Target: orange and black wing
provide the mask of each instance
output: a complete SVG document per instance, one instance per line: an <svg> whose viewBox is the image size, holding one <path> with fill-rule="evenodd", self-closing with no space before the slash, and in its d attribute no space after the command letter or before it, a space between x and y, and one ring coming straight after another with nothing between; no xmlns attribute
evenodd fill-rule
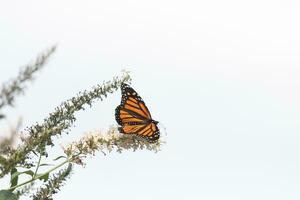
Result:
<svg viewBox="0 0 300 200"><path fill-rule="evenodd" d="M119 129L121 133L128 134L133 134L137 135L146 139L150 142L155 142L159 137L159 130L154 121L152 120L151 115L147 107L142 99L135 90L126 84L122 84L121 88L122 94L121 104L116 108L115 113L115 117L118 124L122 126Z"/></svg>
<svg viewBox="0 0 300 200"><path fill-rule="evenodd" d="M126 84L122 84L121 88L122 94L121 104L116 108L115 113L115 118L119 125L130 124L132 124L131 125L144 123L150 120L151 120L151 115L147 107L142 99L133 88L132 88Z"/></svg>
<svg viewBox="0 0 300 200"><path fill-rule="evenodd" d="M149 142L156 142L159 138L159 134L160 136L159 130L155 123L152 122L147 124L133 125L127 124L119 128L119 130L121 133L128 134L134 134L145 139Z"/></svg>
<svg viewBox="0 0 300 200"><path fill-rule="evenodd" d="M126 109L120 105L120 106L117 107L115 111L115 117L118 124L122 126L127 124L131 125L135 125L144 124L147 119L140 115L135 112L131 111L133 110Z"/></svg>

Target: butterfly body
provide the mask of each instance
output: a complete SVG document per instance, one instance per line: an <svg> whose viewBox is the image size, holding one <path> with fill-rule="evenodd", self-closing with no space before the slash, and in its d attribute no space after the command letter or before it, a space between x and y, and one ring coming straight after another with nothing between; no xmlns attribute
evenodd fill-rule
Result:
<svg viewBox="0 0 300 200"><path fill-rule="evenodd" d="M133 88L126 84L122 84L121 87L122 96L121 103L115 110L115 116L117 123L121 126L119 129L120 132L126 134L133 134L143 138L150 142L156 142L159 138L159 130L157 126L158 122L152 119L151 115L148 109L143 100L137 93Z"/></svg>

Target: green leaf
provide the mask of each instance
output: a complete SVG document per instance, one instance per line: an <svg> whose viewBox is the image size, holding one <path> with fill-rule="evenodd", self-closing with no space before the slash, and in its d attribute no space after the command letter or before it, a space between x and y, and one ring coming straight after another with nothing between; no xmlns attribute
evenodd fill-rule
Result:
<svg viewBox="0 0 300 200"><path fill-rule="evenodd" d="M35 173L31 170L29 170L21 172L21 174L26 174L31 176L32 178L34 174Z"/></svg>
<svg viewBox="0 0 300 200"><path fill-rule="evenodd" d="M27 171L20 172L16 172L12 174L11 179L15 179L17 177L22 174L26 174L31 176L32 178L34 174L35 173L31 170L27 170Z"/></svg>
<svg viewBox="0 0 300 200"><path fill-rule="evenodd" d="M63 158L67 159L68 158L64 156L60 156L56 158L52 161L60 160L59 159Z"/></svg>
<svg viewBox="0 0 300 200"><path fill-rule="evenodd" d="M50 164L44 163L39 165L40 167L43 166L53 166L53 164Z"/></svg>
<svg viewBox="0 0 300 200"><path fill-rule="evenodd" d="M22 172L18 172L17 169L14 168L11 172L11 179L10 184L11 182L11 187L16 186L18 182L18 176L22 174L26 174L31 176L32 178L34 174L35 173L31 170L24 171Z"/></svg>
<svg viewBox="0 0 300 200"><path fill-rule="evenodd" d="M12 187L16 186L18 183L18 175L17 174L19 173L16 168L13 168L11 171L11 178L10 182L11 186Z"/></svg>
<svg viewBox="0 0 300 200"><path fill-rule="evenodd" d="M7 190L1 190L0 193L0 200L18 200L17 196L13 193Z"/></svg>
<svg viewBox="0 0 300 200"><path fill-rule="evenodd" d="M47 174L40 174L37 176L40 176L40 177L37 179L42 180L45 182L49 179L49 173L45 173ZM39 175L43 175L41 176Z"/></svg>

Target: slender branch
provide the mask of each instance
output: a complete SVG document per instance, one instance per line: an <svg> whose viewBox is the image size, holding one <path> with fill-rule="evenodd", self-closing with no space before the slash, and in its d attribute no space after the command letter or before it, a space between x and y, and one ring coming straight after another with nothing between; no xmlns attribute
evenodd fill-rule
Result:
<svg viewBox="0 0 300 200"><path fill-rule="evenodd" d="M64 153L69 157L73 157L74 163L84 165L83 158L89 155L93 155L97 152L101 152L106 155L114 150L120 153L125 150L131 150L135 151L139 149L146 149L150 151L158 152L160 150L160 146L165 142L160 139L154 143L149 143L149 142L134 135L128 135L119 133L118 128L112 125L108 130L109 131L103 132L99 131L89 132L84 136L78 140L73 142L67 146L63 147Z"/></svg>
<svg viewBox="0 0 300 200"><path fill-rule="evenodd" d="M42 153L40 153L38 162L36 168L35 172L34 173L33 178L35 178L37 174L38 170L39 169L42 156Z"/></svg>
<svg viewBox="0 0 300 200"><path fill-rule="evenodd" d="M44 67L45 63L47 62L49 57L53 54L56 49L56 46L54 46L42 53L37 57L35 61L29 64L23 69L21 69L18 76L11 80L6 83L3 84L0 90L0 109L5 106L8 105L13 106L14 102L16 96L23 93L26 87L26 82L33 80L34 76L35 73ZM0 118L1 118L5 117L2 114Z"/></svg>
<svg viewBox="0 0 300 200"><path fill-rule="evenodd" d="M39 179L47 174L51 173L52 172L61 167L67 163L71 162L73 160L68 159L58 165L43 173L38 175L39 176L33 176L33 178L29 180L15 186L7 189L8 190L13 190L20 187L32 182Z"/></svg>
<svg viewBox="0 0 300 200"><path fill-rule="evenodd" d="M75 112L85 109L84 106L87 105L92 105L96 99L103 100L104 97L118 89L123 82L127 82L131 79L128 72L124 72L121 77L114 77L112 81L106 82L93 88L89 91L85 91L70 99L64 102L56 108L54 112L50 113L48 117L44 119L43 123L37 123L26 130L28 136L23 138L23 143L7 158L6 163L2 166L0 166L0 178L4 176L9 173L12 168L19 164L24 165L30 157L29 157L31 152L38 150L47 146L53 146L52 137L56 135L61 135L65 131L69 129L76 120L75 116Z"/></svg>

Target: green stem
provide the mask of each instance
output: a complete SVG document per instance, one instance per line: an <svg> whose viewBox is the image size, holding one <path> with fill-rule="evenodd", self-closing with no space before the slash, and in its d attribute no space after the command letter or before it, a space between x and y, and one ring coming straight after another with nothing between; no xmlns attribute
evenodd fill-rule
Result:
<svg viewBox="0 0 300 200"><path fill-rule="evenodd" d="M33 176L33 178L35 178L37 174L38 170L39 169L42 156L42 153L40 153L39 158L35 172Z"/></svg>
<svg viewBox="0 0 300 200"><path fill-rule="evenodd" d="M67 163L71 162L71 159L68 159L66 160L55 167L49 170L44 173L37 176L33 176L33 178L29 180L15 186L8 189L6 190L13 190L17 188L32 182L42 177L47 174L48 174L53 171L59 168Z"/></svg>

